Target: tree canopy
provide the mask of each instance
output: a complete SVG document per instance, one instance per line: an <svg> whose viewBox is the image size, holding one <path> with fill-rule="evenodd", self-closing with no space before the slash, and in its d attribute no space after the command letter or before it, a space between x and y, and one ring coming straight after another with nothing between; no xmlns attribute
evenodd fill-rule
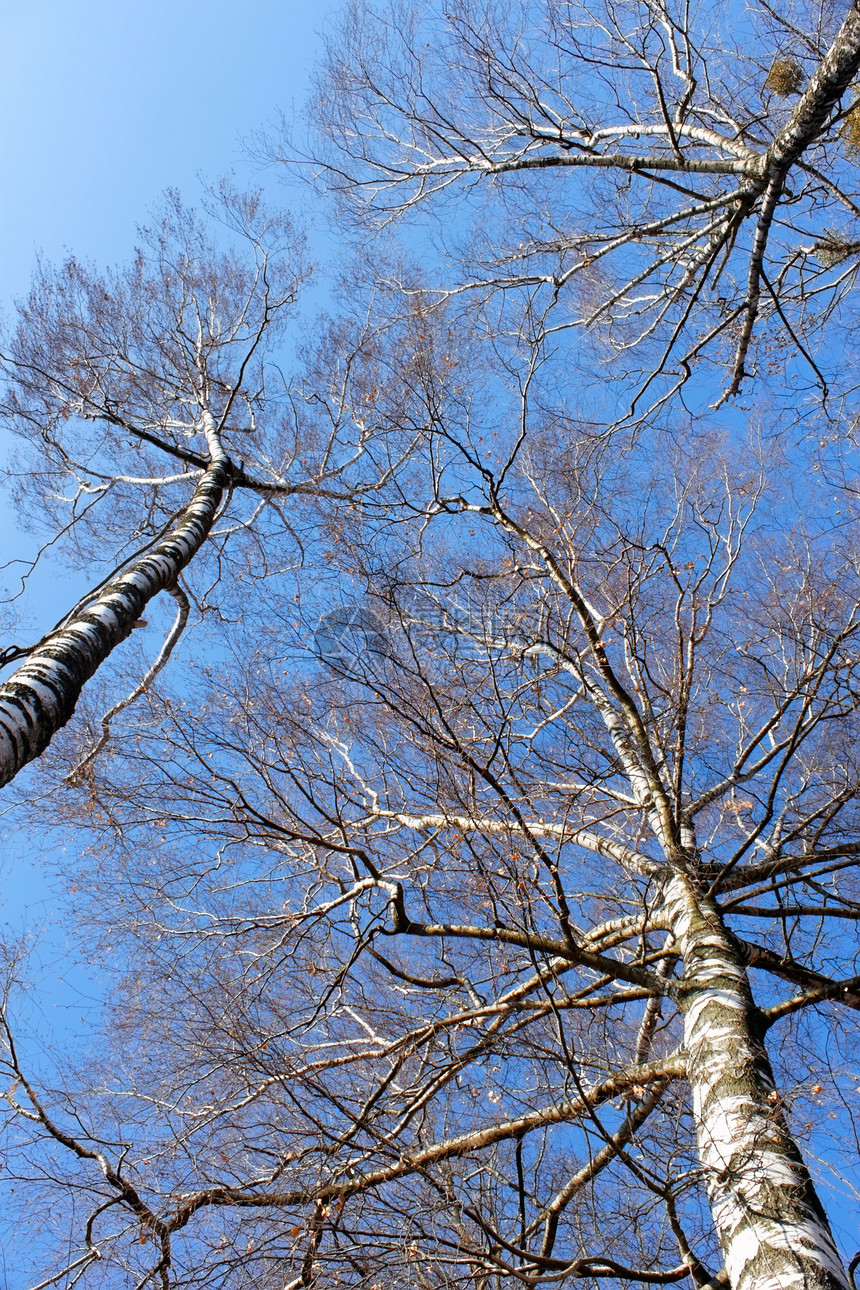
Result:
<svg viewBox="0 0 860 1290"><path fill-rule="evenodd" d="M750 10L653 3L348 9L328 45L306 134L260 144L312 189L344 243L323 319L299 304L308 256L290 219L226 185L195 214L173 194L126 269L42 268L3 348L5 423L18 436L17 503L93 588L39 642L9 645L0 697L2 779L39 762L6 790L25 824L69 837L70 936L103 966L106 993L100 1042L35 1072L15 1012L24 962L10 949L5 1010L5 1167L39 1226L23 1273L32 1287L501 1287L689 1282L713 1290L848 1289L856 1240L858 944L860 589L853 312L858 257L860 9L760 5Z"/></svg>

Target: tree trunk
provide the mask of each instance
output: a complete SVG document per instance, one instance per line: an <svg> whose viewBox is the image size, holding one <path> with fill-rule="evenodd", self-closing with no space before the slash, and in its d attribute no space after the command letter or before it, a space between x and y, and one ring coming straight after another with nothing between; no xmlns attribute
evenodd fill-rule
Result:
<svg viewBox="0 0 860 1290"><path fill-rule="evenodd" d="M784 1117L741 955L712 898L696 892L689 878L678 876L669 885L668 898L673 918L673 930L683 955L685 985L685 1041L699 1152L713 1218L733 1290L786 1290L794 1286L820 1290L847 1290L848 1283L820 1200Z"/></svg>
<svg viewBox="0 0 860 1290"><path fill-rule="evenodd" d="M0 688L0 787L10 781L24 765L38 757L73 713L82 688L119 643L129 635L147 603L161 591L175 583L178 576L202 546L212 527L230 469L229 459L220 446L211 417L204 415L204 428L210 448L210 463L176 525L73 615L71 621L40 643L21 667Z"/></svg>

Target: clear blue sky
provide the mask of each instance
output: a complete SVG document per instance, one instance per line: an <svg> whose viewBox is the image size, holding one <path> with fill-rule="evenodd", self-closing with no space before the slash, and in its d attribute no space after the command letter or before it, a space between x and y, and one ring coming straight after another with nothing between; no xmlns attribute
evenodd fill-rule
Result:
<svg viewBox="0 0 860 1290"><path fill-rule="evenodd" d="M190 197L196 193L196 175L212 178L235 167L241 180L254 173L242 156L241 139L271 119L278 108L300 112L307 94L309 74L320 47L319 35L329 4L315 6L296 0L49 0L0 0L0 298L5 313L10 297L25 291L38 251L55 260L67 249L102 263L122 259L131 247L135 231L166 186L178 186Z"/></svg>

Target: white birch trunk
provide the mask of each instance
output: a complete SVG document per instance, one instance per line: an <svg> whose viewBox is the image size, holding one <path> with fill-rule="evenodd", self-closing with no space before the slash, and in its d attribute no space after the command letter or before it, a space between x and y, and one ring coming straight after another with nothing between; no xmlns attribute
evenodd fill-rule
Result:
<svg viewBox="0 0 860 1290"><path fill-rule="evenodd" d="M775 173L785 174L821 133L837 103L849 89L860 68L860 3L853 1L826 55L812 76L787 124L774 141L765 159L762 175L769 181Z"/></svg>
<svg viewBox="0 0 860 1290"><path fill-rule="evenodd" d="M231 465L219 442L211 416L204 414L203 426L210 450L210 463L176 525L97 594L67 624L36 647L25 663L0 687L0 786L10 781L21 768L41 754L56 733L71 717L84 684L132 629L147 603L159 592L175 583L179 574L202 546L213 524Z"/></svg>
<svg viewBox="0 0 860 1290"><path fill-rule="evenodd" d="M782 1113L765 1047L757 1032L755 1006L741 957L712 899L696 893L689 879L679 876L670 882L667 894L674 934L683 952L685 985L685 1042L699 1152L712 1213L733 1290L848 1290L848 1281L814 1186Z"/></svg>

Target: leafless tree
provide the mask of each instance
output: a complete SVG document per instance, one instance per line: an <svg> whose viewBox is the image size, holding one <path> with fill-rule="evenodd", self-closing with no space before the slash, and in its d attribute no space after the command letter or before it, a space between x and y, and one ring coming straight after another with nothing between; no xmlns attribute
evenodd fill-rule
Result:
<svg viewBox="0 0 860 1290"><path fill-rule="evenodd" d="M391 467L367 463L367 433L355 427L347 407L332 408L324 425L304 419L275 360L287 315L307 271L301 239L286 218L267 214L257 197L240 195L223 186L201 219L171 195L159 226L143 232L143 244L129 268L105 275L71 260L57 270L43 268L19 311L18 327L3 361L6 375L5 423L24 440L26 451L14 470L21 512L51 526L49 545L61 542L71 560L97 561L109 570L39 642L5 649L3 664L26 660L0 687L0 784L40 754L73 713L83 685L141 621L144 607L162 590L178 599L179 614L166 646L168 655L187 617L187 600L177 580L190 563L214 546L223 565L226 538L292 532L281 507L289 498L361 496Z"/></svg>
<svg viewBox="0 0 860 1290"><path fill-rule="evenodd" d="M271 417L271 373L219 376L217 409L176 383L148 384L165 359L91 366L81 394L40 357L65 353L53 278L38 285L13 361L37 376L10 410L48 452L42 488L53 492L52 469L112 481L79 540L129 532L118 472L60 439L51 399L207 476L204 413L229 447L232 513L192 566L221 577L206 645L161 668L188 614L184 591L164 650L119 698L90 687L75 726L45 752L28 820L75 830L76 926L112 986L102 1048L55 1077L35 1074L14 1022L15 968L4 1013L8 1166L24 1196L42 1196L32 1285L204 1287L473 1287L690 1282L710 1290L847 1290L856 1235L827 1186L828 1169L856 1206L858 949L858 485L850 353L836 350L841 383L798 436L766 404L799 367L780 358L782 340L820 375L822 327L850 317L855 235L829 229L830 209L853 212L851 84L860 62L856 15L765 9L735 41L710 11L553 7L350 16L331 55L317 112L329 141L322 172L355 223L372 226L294 395ZM759 409L742 424L733 407L692 418L712 379L691 366L729 342L729 393L757 375ZM623 360L604 400L618 415L593 418L595 378L575 327L604 324ZM439 202L434 244L388 240L377 225L431 210ZM170 511L156 489L147 535L158 544ZM200 376L194 328L180 347L183 367ZM233 282L229 264L216 260L206 282ZM230 559L248 560L245 582L228 577ZM198 610L215 600L189 586Z"/></svg>
<svg viewBox="0 0 860 1290"><path fill-rule="evenodd" d="M608 337L617 362L637 375L627 407L614 409L610 419L638 420L676 395L707 359L717 363L717 384L709 394L717 402L740 393L745 378L787 361L826 397L840 366L821 344L822 333L853 316L852 292L860 253L858 159L860 130L852 85L860 70L860 11L857 7L794 3L715 7L683 0L489 4L468 2L449 10L396 4L381 10L354 4L330 46L313 117L320 129L309 147L316 175L341 198L351 217L374 226L427 218L463 254L455 276L449 254L435 277L440 293L467 292L470 300L529 293L536 331L556 335L567 328ZM296 144L268 142L269 153L297 161ZM844 381L836 381L836 406L844 396Z"/></svg>
<svg viewBox="0 0 860 1290"><path fill-rule="evenodd" d="M264 582L224 665L215 656L177 693L151 685L121 737L76 775L87 740L68 740L42 759L47 782L72 777L49 804L90 835L89 860L75 876L94 954L117 965L110 1065L41 1092L8 1037L10 1144L17 1174L74 1201L80 1235L56 1278L108 1285L493 1286L598 1282L847 1286L846 1272L800 1144L827 1161L854 1151L851 1050L860 998L856 961L858 595L854 494L844 489L837 523L827 525L830 480L808 481L808 447L695 430L644 431L624 447L562 415L571 397L560 363L530 373L539 414L508 405L508 438L493 442L506 399L479 338L451 361L451 339L430 312L352 362L351 406L372 394L382 422L395 399L400 426L426 425L403 479L390 479L372 509L343 507L331 546L308 561L296 598ZM322 569L353 597L337 610L319 591ZM803 496L805 519L787 522L795 489ZM317 658L299 651L294 616ZM828 1114L842 1146L827 1146Z"/></svg>

